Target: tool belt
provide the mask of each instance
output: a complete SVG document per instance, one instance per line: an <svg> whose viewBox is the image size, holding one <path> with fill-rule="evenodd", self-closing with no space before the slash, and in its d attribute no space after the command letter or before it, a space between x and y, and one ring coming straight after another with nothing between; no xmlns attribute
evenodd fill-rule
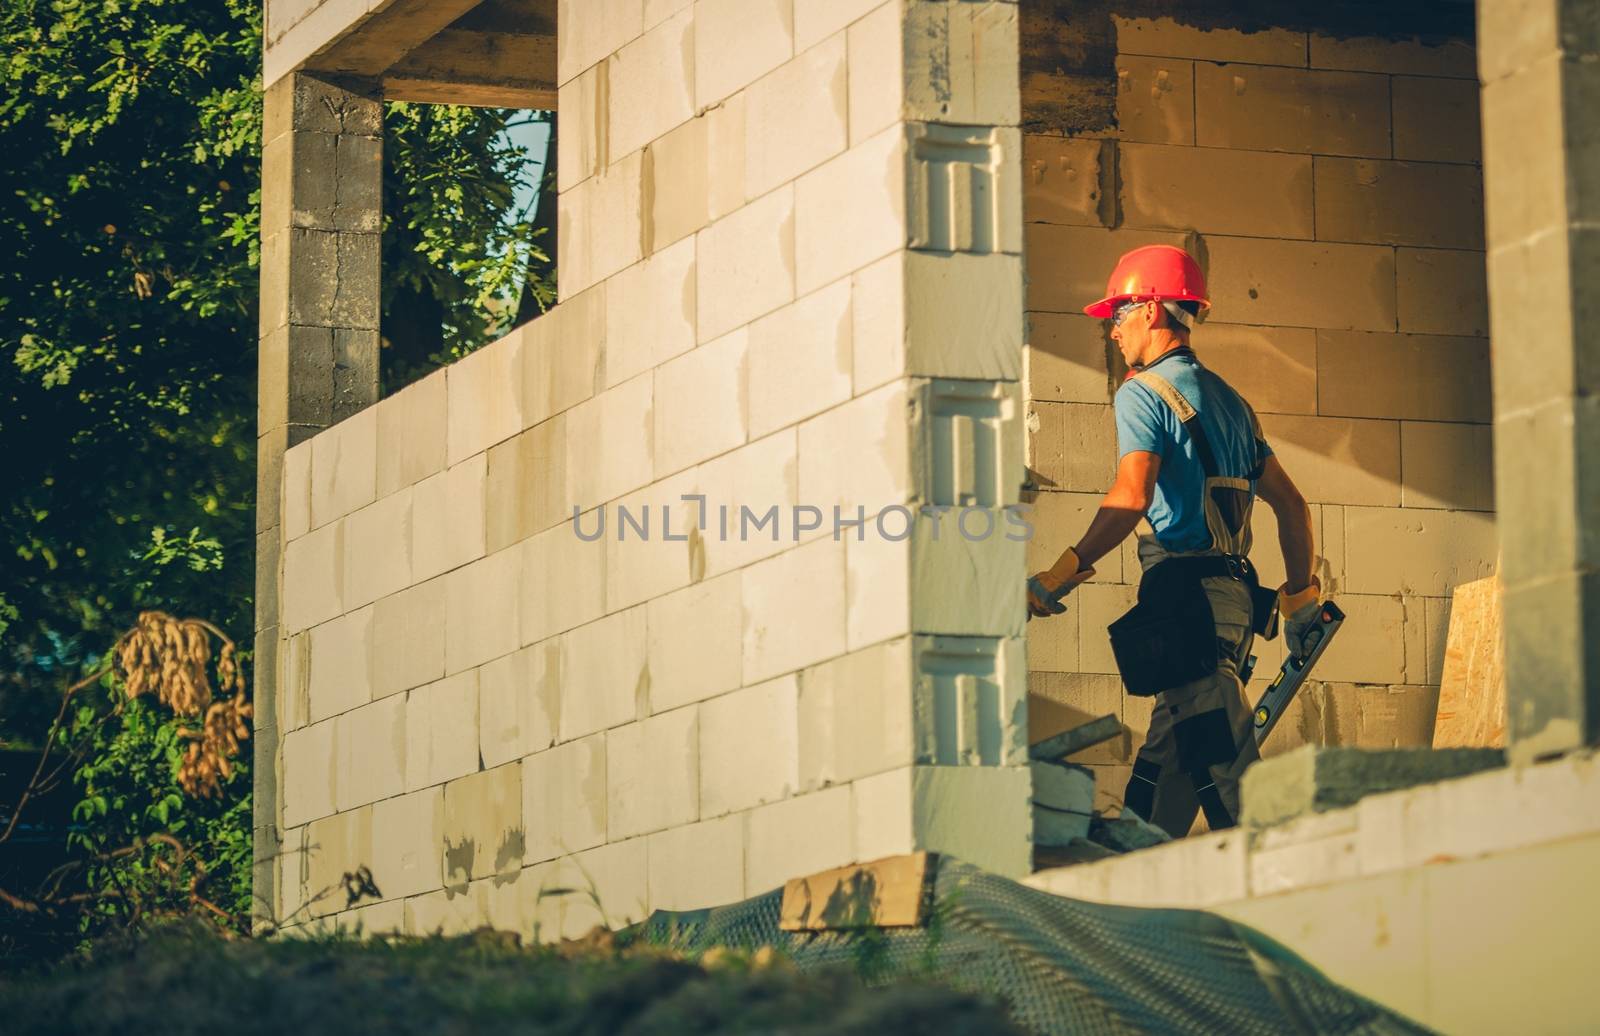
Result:
<svg viewBox="0 0 1600 1036"><path fill-rule="evenodd" d="M1211 675L1218 668L1218 645L1214 615L1202 581L1208 578L1231 578L1243 582L1251 593L1253 631L1269 640L1277 634L1277 592L1261 586L1255 569L1247 557L1232 555L1205 555L1168 558L1144 572L1135 606L1109 626L1111 644L1121 677L1130 695L1147 697Z"/></svg>
<svg viewBox="0 0 1600 1036"><path fill-rule="evenodd" d="M1165 402L1189 434L1205 476L1201 505L1211 537L1210 553L1174 556L1157 563L1143 573L1136 606L1109 627L1112 646L1124 684L1133 696L1149 696L1197 680L1216 672L1219 652L1213 613L1201 580L1220 576L1244 581L1251 592L1253 629L1268 640L1276 635L1277 593L1261 589L1255 569L1248 559L1254 480L1259 479L1264 458L1244 477L1227 476L1220 467L1197 411L1189 399L1153 368L1133 376ZM1249 411L1254 439L1263 439L1253 411Z"/></svg>

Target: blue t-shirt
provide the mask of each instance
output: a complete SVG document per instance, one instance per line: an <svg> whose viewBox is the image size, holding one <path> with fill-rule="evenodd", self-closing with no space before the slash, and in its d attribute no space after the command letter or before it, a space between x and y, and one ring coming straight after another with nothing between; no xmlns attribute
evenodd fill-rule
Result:
<svg viewBox="0 0 1600 1036"><path fill-rule="evenodd" d="M1161 546L1174 553L1209 549L1212 541L1203 510L1204 472L1191 437L1172 410L1152 389L1136 380L1129 380L1115 393L1114 406L1118 436L1119 459L1135 450L1157 454L1161 461L1152 501L1146 515ZM1220 377L1202 366L1192 354L1186 351L1167 354L1149 368L1172 384L1195 409L1222 475L1245 479L1273 452L1264 440L1256 438L1256 422L1249 404Z"/></svg>

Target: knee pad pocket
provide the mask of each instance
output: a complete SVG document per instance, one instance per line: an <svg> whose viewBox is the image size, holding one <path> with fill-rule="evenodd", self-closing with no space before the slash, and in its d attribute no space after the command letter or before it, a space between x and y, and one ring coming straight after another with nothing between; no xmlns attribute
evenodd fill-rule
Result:
<svg viewBox="0 0 1600 1036"><path fill-rule="evenodd" d="M1173 728L1180 768L1191 773L1213 766L1232 762L1238 752L1226 711L1219 708L1200 713L1178 722Z"/></svg>

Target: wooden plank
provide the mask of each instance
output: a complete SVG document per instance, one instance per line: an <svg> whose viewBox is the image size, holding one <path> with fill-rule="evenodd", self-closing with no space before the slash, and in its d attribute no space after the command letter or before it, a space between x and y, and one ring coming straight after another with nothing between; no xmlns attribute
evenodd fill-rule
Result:
<svg viewBox="0 0 1600 1036"><path fill-rule="evenodd" d="M788 881L784 889L779 926L784 931L849 930L876 927L914 927L923 925L937 861L935 854L921 852L884 859L866 864L843 867Z"/></svg>
<svg viewBox="0 0 1600 1036"><path fill-rule="evenodd" d="M556 105L556 40L553 36L517 35L461 29L446 29L385 72L382 78L384 96L390 99L508 107L553 109Z"/></svg>
<svg viewBox="0 0 1600 1036"><path fill-rule="evenodd" d="M419 103L543 110L555 110L557 106L557 90L510 84L473 84L386 76L383 80L383 95L386 100L407 101Z"/></svg>
<svg viewBox="0 0 1600 1036"><path fill-rule="evenodd" d="M1122 726L1116 715L1105 714L1089 722L1062 732L1039 742L1030 747L1029 754L1032 760L1054 762L1117 736L1122 732Z"/></svg>
<svg viewBox="0 0 1600 1036"><path fill-rule="evenodd" d="M1432 746L1436 748L1457 747L1504 747L1506 736L1506 694L1502 631L1502 595L1497 576L1459 585L1454 590Z"/></svg>
<svg viewBox="0 0 1600 1036"><path fill-rule="evenodd" d="M484 0L453 23L449 28L526 35L538 35L555 36L557 21L557 0Z"/></svg>
<svg viewBox="0 0 1600 1036"><path fill-rule="evenodd" d="M478 4L479 0L389 0L312 54L304 65L309 70L363 77L376 77L435 36Z"/></svg>

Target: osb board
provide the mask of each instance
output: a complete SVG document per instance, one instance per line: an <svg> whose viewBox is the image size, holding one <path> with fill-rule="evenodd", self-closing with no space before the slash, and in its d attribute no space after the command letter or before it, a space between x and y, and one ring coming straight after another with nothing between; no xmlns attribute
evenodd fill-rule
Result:
<svg viewBox="0 0 1600 1036"><path fill-rule="evenodd" d="M1502 597L1497 576L1458 585L1454 590L1432 746L1436 748L1457 747L1504 747L1506 739L1506 696L1502 633Z"/></svg>
<svg viewBox="0 0 1600 1036"><path fill-rule="evenodd" d="M935 855L921 852L884 859L866 864L843 867L788 881L784 889L779 926L784 931L815 931L855 929L871 927L912 927L923 924L929 888L936 864Z"/></svg>

